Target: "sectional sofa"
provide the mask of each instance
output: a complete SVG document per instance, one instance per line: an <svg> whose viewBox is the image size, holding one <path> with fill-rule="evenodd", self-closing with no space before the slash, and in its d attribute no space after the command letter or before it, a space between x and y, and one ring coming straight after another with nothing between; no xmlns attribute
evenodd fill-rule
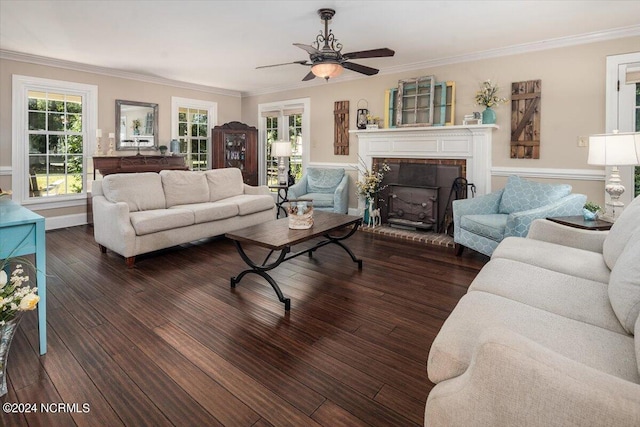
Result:
<svg viewBox="0 0 640 427"><path fill-rule="evenodd" d="M241 170L233 168L208 170L204 172L164 170L159 173L114 174L105 176L102 181L94 181L92 187L93 199L94 237L103 253L109 249L123 256L128 266L133 267L137 255L223 234L233 230L275 219L276 215L275 201L266 186L254 187L243 183Z"/></svg>
<svg viewBox="0 0 640 427"><path fill-rule="evenodd" d="M625 209L610 231L589 231L566 227L543 219L533 221L527 237L508 237L501 242L442 327L432 345L427 364L429 379L436 384L427 398L424 426L640 426L640 196Z"/></svg>

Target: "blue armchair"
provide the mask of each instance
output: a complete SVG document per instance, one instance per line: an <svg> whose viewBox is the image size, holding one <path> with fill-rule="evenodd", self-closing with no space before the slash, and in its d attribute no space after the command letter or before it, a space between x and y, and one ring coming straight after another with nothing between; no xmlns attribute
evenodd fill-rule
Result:
<svg viewBox="0 0 640 427"><path fill-rule="evenodd" d="M346 214L348 210L348 176L343 168L335 169L307 168L305 175L303 175L299 182L289 187L288 196L289 200L302 198L313 200L313 205L314 209Z"/></svg>
<svg viewBox="0 0 640 427"><path fill-rule="evenodd" d="M544 184L526 180L516 176L510 176L505 187L498 191L482 196L471 199L462 199L453 201L454 233L454 241L457 247L457 254L460 255L464 246L486 255L490 257L500 241L509 236L525 237L533 220L547 217L581 215L587 196L580 194L571 194L572 186L565 184Z"/></svg>

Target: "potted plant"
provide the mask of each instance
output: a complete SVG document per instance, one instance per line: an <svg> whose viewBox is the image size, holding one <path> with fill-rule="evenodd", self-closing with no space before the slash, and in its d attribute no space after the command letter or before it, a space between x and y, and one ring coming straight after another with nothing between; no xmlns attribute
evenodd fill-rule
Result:
<svg viewBox="0 0 640 427"><path fill-rule="evenodd" d="M601 211L601 207L597 204L593 202L589 201L583 206L583 216L585 220L590 221L596 220L597 218L598 213Z"/></svg>
<svg viewBox="0 0 640 427"><path fill-rule="evenodd" d="M165 155L167 151L168 147L165 145L160 145L158 148L161 154L161 155Z"/></svg>

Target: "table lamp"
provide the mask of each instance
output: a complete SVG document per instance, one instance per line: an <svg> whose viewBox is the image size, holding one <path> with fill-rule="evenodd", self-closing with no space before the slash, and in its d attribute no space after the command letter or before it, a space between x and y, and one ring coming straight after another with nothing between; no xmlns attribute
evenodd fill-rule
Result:
<svg viewBox="0 0 640 427"><path fill-rule="evenodd" d="M611 174L605 190L610 196L610 201L606 203L611 209L611 216L606 215L601 219L612 222L615 221L617 208L620 212L623 208L625 204L619 200L620 196L624 193L625 189L621 182L618 166L631 165L636 165L640 164L640 133L621 133L615 131L611 134L607 134L593 135L589 137L589 147L588 164L597 165L612 166Z"/></svg>
<svg viewBox="0 0 640 427"><path fill-rule="evenodd" d="M285 165L285 157L287 158L291 156L292 153L291 144L289 141L277 141L272 144L272 154L274 158L278 158L278 179L279 185L287 185L288 181L288 176Z"/></svg>

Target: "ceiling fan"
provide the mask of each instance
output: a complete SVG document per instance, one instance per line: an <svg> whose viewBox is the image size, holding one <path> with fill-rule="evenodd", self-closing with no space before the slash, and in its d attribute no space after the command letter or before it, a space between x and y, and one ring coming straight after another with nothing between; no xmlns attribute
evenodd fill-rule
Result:
<svg viewBox="0 0 640 427"><path fill-rule="evenodd" d="M305 66L311 66L311 71L301 80L306 81L319 77L323 78L328 81L329 78L336 77L341 74L344 68L370 76L377 74L380 70L348 61L352 59L358 59L382 57L392 57L395 53L392 49L384 48L353 52L342 54L342 44L338 42L333 33L328 28L328 23L335 14L335 10L327 8L318 9L318 14L324 22L324 34L321 30L312 46L299 43L292 44L304 50L309 54L309 60L303 60L286 63L269 65L256 67L256 69L272 67L293 64L299 64Z"/></svg>

